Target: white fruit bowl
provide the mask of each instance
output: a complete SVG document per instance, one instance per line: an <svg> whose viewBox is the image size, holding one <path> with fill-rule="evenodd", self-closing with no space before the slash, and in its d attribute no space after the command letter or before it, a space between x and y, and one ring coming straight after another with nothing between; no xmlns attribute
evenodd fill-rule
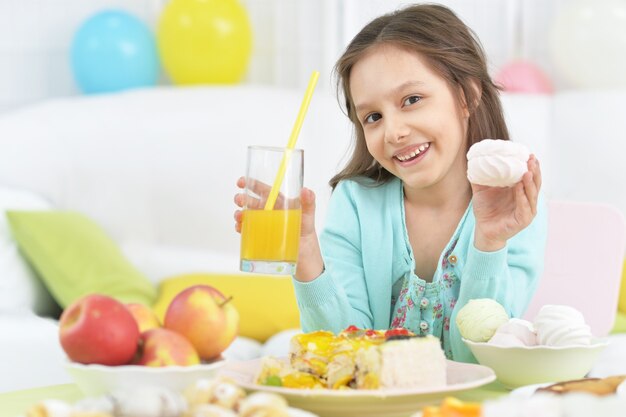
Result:
<svg viewBox="0 0 626 417"><path fill-rule="evenodd" d="M83 364L72 362L67 362L66 369L80 389L87 396L98 396L109 392L142 386L154 386L167 388L180 392L199 379L215 377L217 372L227 360L219 360L208 364L203 364L188 366L178 366L152 367L136 365L108 366L96 364Z"/></svg>
<svg viewBox="0 0 626 417"><path fill-rule="evenodd" d="M534 384L564 381L583 378L592 368L601 352L608 344L607 339L594 339L589 346L566 346L562 347L540 346L516 346L506 347L485 343L478 343L463 339L474 355L479 363L493 369L498 380L509 389Z"/></svg>

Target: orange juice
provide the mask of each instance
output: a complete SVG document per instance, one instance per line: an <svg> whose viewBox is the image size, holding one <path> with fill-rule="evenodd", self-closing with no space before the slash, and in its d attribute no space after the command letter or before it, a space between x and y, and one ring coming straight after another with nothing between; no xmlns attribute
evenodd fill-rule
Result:
<svg viewBox="0 0 626 417"><path fill-rule="evenodd" d="M295 263L297 259L301 225L301 209L275 210L248 210L243 210L243 218L241 236L241 259L247 260L272 261L290 262Z"/></svg>

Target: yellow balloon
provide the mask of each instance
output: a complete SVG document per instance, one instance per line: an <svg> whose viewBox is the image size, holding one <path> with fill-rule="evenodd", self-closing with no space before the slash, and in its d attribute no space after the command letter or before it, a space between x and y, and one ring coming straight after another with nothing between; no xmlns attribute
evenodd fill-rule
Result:
<svg viewBox="0 0 626 417"><path fill-rule="evenodd" d="M157 41L162 64L166 72L175 84L230 84L240 82L246 72L252 50L252 28L246 11L238 0L171 0L163 10L157 29Z"/></svg>

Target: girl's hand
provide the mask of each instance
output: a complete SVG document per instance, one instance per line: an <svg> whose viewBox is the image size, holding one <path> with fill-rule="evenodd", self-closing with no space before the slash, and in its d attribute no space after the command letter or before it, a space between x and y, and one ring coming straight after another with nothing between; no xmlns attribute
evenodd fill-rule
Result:
<svg viewBox="0 0 626 417"><path fill-rule="evenodd" d="M474 244L477 249L487 252L496 251L504 247L509 239L529 225L537 213L537 207L539 191L541 187L541 173L538 160L532 154L527 162L528 170L517 184L511 187L491 187L471 184L473 195L473 209L476 220L476 226Z"/></svg>
<svg viewBox="0 0 626 417"><path fill-rule="evenodd" d="M260 209L264 207L271 190L271 186L260 181L250 180L249 189L253 195L248 195L242 192L235 195L234 201L237 206L241 208ZM236 210L234 216L236 223L235 228L238 233L241 233L243 210ZM246 185L246 177L240 177L236 182L237 187L243 190ZM282 207L284 204L284 196L280 192L276 199L275 205ZM288 202L288 207L293 203Z"/></svg>
<svg viewBox="0 0 626 417"><path fill-rule="evenodd" d="M299 255L295 277L298 281L305 282L311 281L318 277L324 270L324 264L318 239L315 228L315 195L313 191L307 188L303 188L301 195L302 216L301 235L299 247Z"/></svg>
<svg viewBox="0 0 626 417"><path fill-rule="evenodd" d="M301 235L299 245L299 254L296 273L295 276L297 280L305 282L311 281L319 276L324 268L321 252L315 228L315 194L309 189L303 187L300 197L300 201L302 212ZM247 204L247 208L263 208L272 186L260 182L256 182L248 186L257 197L249 196L242 192L235 195L234 200L235 204L242 209ZM236 232L241 233L242 228L243 210L237 209L234 214ZM246 177L240 177L237 181L237 187L243 190L246 184ZM281 202L284 197L280 195L277 198L277 202Z"/></svg>

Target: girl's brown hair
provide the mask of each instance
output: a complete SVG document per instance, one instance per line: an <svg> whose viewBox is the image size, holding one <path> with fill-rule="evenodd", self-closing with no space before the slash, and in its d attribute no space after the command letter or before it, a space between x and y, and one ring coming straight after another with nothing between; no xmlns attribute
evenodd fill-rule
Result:
<svg viewBox="0 0 626 417"><path fill-rule="evenodd" d="M344 94L347 115L354 125L356 141L351 157L344 169L332 178L329 183L333 189L341 179L360 177L371 178L377 185L386 182L394 176L377 163L367 150L363 129L357 117L350 90L350 76L352 68L368 49L375 45L386 43L397 45L420 54L439 75L443 77L457 94L458 101L467 105L470 113L468 122L467 139L467 147L485 138L509 139L509 136L499 98L499 89L492 81L488 73L484 51L474 33L449 9L439 5L422 4L411 6L376 18L364 27L354 38L336 64L335 69L338 90Z"/></svg>

